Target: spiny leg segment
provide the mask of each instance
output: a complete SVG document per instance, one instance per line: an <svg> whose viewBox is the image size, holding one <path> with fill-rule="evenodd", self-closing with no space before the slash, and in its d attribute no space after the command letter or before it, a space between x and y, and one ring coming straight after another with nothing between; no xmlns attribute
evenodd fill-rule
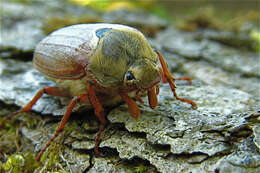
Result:
<svg viewBox="0 0 260 173"><path fill-rule="evenodd" d="M100 130L99 128L98 134L95 141L95 152L97 155L101 155L100 154L98 150L98 144L100 143L101 135L104 130L106 122L103 109L96 96L92 85L88 83L88 94L82 94L77 96L72 99L61 121L59 126L56 131L54 135L48 142L38 155L37 154L36 160L39 162L42 155L47 149L50 145L58 136L63 130L66 123L76 103L81 102L85 102L90 103L94 106L96 116L97 116L101 123ZM69 97L70 95L66 92L62 90L61 90L57 87L45 87L36 93L36 94L33 98L26 106L19 110L5 117L0 124L0 127L3 127L7 120L19 114L19 113L26 112L30 111L32 108L42 96L44 94L55 96L65 97Z"/></svg>
<svg viewBox="0 0 260 173"><path fill-rule="evenodd" d="M2 128L8 119L9 119L19 114L19 113L26 112L30 111L32 108L42 96L44 94L55 96L66 97L70 96L65 92L61 90L57 87L45 87L38 91L31 101L24 107L21 109L17 111L10 114L3 119L0 124L0 128Z"/></svg>
<svg viewBox="0 0 260 173"><path fill-rule="evenodd" d="M104 114L103 108L98 99L95 93L94 88L89 82L88 84L88 97L90 102L94 108L95 112L96 115L101 123L97 136L95 140L95 146L94 151L95 149L95 154L101 156L101 155L98 149L99 144L101 140L101 135L105 128L106 122L106 120Z"/></svg>
<svg viewBox="0 0 260 173"><path fill-rule="evenodd" d="M67 108L66 112L63 117L58 128L57 129L54 135L48 142L38 155L37 154L36 160L39 162L42 155L47 149L50 145L58 136L63 130L68 119L71 114L71 113L73 109L73 108L77 102L79 102L85 98L89 96L87 94L83 94L78 96L77 96L73 98Z"/></svg>
<svg viewBox="0 0 260 173"><path fill-rule="evenodd" d="M168 82L170 86L175 98L180 101L188 103L192 105L192 107L196 108L197 106L197 104L191 100L183 98L180 98L177 94L175 88L176 90L176 87L174 83L175 79L174 78L170 73L168 69L167 65L164 59L160 53L161 52L157 51L156 52L159 58L162 68L162 70L160 70L161 75L163 83L164 83ZM190 81L190 79L186 77L184 78L180 78L177 80L186 80Z"/></svg>

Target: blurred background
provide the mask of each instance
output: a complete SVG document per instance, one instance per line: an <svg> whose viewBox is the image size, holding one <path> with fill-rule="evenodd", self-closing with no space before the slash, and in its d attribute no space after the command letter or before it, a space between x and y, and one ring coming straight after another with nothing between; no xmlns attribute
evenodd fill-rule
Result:
<svg viewBox="0 0 260 173"><path fill-rule="evenodd" d="M129 25L139 29L150 37L155 37L156 33L161 30L173 25L181 30L188 31L194 31L202 29L206 29L228 31L235 33L247 35L247 39L241 40L240 38L214 38L229 44L241 46L258 51L259 49L259 17L259 1L247 0L238 1L234 0L223 1L209 0L178 0L168 1L150 0L137 1L133 0L125 1L103 0L102 1L94 0L39 0L3 0L1 3L1 47L8 47L12 45L16 45L16 47L20 47L24 50L30 49L45 35L56 29L69 25L81 23L93 23L98 22L119 23ZM21 47L19 38L21 34L28 39L34 39L29 37L34 37L36 42L28 42ZM255 43L250 42L250 44L248 38ZM23 32L20 34L13 32Z"/></svg>

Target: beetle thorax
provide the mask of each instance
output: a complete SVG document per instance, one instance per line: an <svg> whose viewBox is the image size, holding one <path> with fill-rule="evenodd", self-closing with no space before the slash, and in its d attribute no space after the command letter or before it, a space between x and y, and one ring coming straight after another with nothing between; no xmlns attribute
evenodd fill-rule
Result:
<svg viewBox="0 0 260 173"><path fill-rule="evenodd" d="M156 79L152 79L158 77L158 72L156 65L158 61L157 56L144 37L141 33L132 31L124 31L112 29L104 33L100 39L97 48L93 57L87 69L88 74L95 79L97 83L103 87L110 87L121 88L126 86L125 77L127 72L131 70L135 73L138 80L138 86L144 85L144 86L148 85Z"/></svg>

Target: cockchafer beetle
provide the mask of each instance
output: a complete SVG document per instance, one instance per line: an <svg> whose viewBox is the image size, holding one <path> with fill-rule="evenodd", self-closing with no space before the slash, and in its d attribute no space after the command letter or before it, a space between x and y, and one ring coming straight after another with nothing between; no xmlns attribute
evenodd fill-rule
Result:
<svg viewBox="0 0 260 173"><path fill-rule="evenodd" d="M19 113L23 112L30 111L32 107L43 94L45 94L62 97L71 97L71 100L55 134L48 142L42 151L38 154L37 159L39 161L43 153L51 143L62 131L71 113L74 106L77 102L83 102L88 106L94 108L97 117L101 123L95 142L95 153L99 155L98 147L101 138L101 134L105 127L106 121L102 106L111 105L121 101L126 103L133 118L137 119L140 115L140 111L136 103L133 98L142 103L143 102L138 93L147 91L150 108L154 109L157 105L157 96L159 93L159 82L168 83L176 99L190 104L194 107L198 106L193 101L178 97L175 90L174 80L191 80L188 78L180 78L176 79L170 74L165 61L161 54L157 51L153 50L142 33L131 27L118 24L109 24L102 23L98 24L81 24L69 26L55 31L41 41L35 49L33 63L35 68L48 78L56 82L58 87L46 87L37 92L33 99L22 109L9 115L1 122L0 127L4 124L7 119Z"/></svg>

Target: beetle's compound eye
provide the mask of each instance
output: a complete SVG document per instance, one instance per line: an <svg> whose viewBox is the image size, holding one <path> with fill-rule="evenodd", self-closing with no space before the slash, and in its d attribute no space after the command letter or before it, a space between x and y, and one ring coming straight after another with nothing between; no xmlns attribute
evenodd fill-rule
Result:
<svg viewBox="0 0 260 173"><path fill-rule="evenodd" d="M134 74L133 76L132 71L131 73L130 71L126 73L126 79L129 81L135 79Z"/></svg>

